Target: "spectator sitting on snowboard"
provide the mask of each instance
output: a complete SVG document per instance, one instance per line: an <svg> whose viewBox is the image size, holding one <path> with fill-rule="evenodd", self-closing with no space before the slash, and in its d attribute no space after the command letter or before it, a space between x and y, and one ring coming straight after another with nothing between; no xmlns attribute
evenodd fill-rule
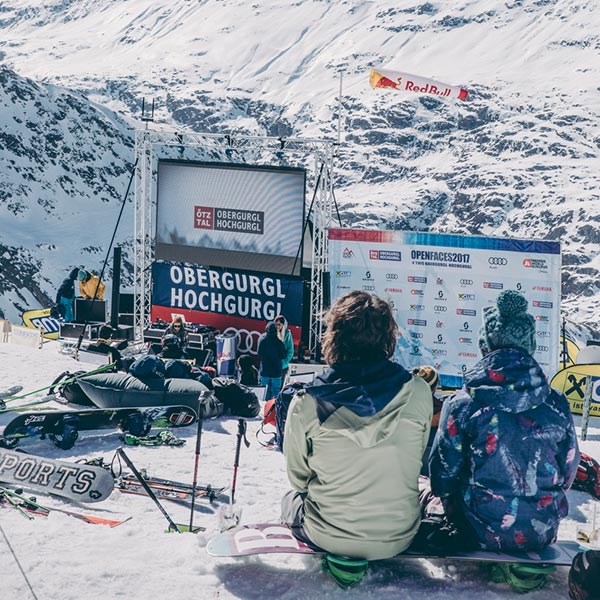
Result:
<svg viewBox="0 0 600 600"><path fill-rule="evenodd" d="M421 470L421 475L428 476L428 463L432 445L436 435L439 423L441 410L443 402L435 395L440 381L438 372L434 367L427 365L414 368L412 374L422 378L429 386L431 390L433 406L433 414L429 436L426 448L423 457L423 464Z"/></svg>
<svg viewBox="0 0 600 600"><path fill-rule="evenodd" d="M99 277L85 270L79 270L77 277L79 281L79 289L81 296L85 299L92 299L103 300L105 291L105 285L101 282Z"/></svg>
<svg viewBox="0 0 600 600"><path fill-rule="evenodd" d="M517 292L508 289L499 295L496 305L485 308L479 343L483 359L465 374L463 390L444 402L437 435L431 452L430 471L432 493L441 498L447 514L464 538L476 541L482 548L494 550L521 550L542 548L555 541L560 520L568 514L568 503L565 493L575 478L579 457L576 435L568 403L565 397L548 386L545 375L533 356L536 349L534 319L527 311L527 300Z"/></svg>
<svg viewBox="0 0 600 600"><path fill-rule="evenodd" d="M296 394L289 406L283 445L289 479L293 488L282 500L282 520L289 524L297 538L331 553L355 558L382 559L391 557L407 549L419 528L421 512L419 502L418 479L432 416L431 390L427 384L390 359L394 352L398 330L389 304L374 295L361 291L352 291L339 298L325 316L326 331L323 337L323 354L330 369L315 380L315 384Z"/></svg>
<svg viewBox="0 0 600 600"><path fill-rule="evenodd" d="M59 309L59 313L63 318L65 322L74 322L74 309L73 307L75 295L75 281L77 278L79 270L78 268L73 268L68 277L64 279L57 292L56 299L56 303Z"/></svg>

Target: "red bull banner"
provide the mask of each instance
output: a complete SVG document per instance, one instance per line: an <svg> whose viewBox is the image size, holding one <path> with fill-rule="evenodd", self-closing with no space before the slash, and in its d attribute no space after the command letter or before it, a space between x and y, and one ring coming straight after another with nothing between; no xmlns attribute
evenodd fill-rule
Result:
<svg viewBox="0 0 600 600"><path fill-rule="evenodd" d="M451 85L434 80L398 71L374 67L370 73L370 85L374 88L390 88L398 91L412 93L464 100L468 97L468 91L463 88Z"/></svg>
<svg viewBox="0 0 600 600"><path fill-rule="evenodd" d="M186 322L214 326L224 335L231 334L236 336L236 349L238 354L256 354L259 336L265 331L266 324L280 314L285 317L296 347L301 338L302 310L302 279L248 271L234 271L183 263L155 261L152 267L152 278L153 284L151 317L154 322L158 318L170 322L174 314L182 315Z"/></svg>

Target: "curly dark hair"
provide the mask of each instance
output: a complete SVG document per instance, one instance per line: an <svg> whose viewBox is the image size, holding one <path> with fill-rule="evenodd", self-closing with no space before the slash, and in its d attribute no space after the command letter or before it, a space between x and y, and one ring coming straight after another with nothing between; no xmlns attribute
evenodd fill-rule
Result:
<svg viewBox="0 0 600 600"><path fill-rule="evenodd" d="M324 323L326 328L322 341L323 356L328 364L351 361L372 361L390 358L394 353L398 331L398 327L394 319L390 305L375 295L362 291L352 291L339 298L325 315Z"/></svg>

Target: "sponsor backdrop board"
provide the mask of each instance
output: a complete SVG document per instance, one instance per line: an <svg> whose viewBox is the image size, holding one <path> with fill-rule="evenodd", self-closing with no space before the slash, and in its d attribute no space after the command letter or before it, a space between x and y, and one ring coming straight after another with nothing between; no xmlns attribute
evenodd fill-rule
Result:
<svg viewBox="0 0 600 600"><path fill-rule="evenodd" d="M302 241L305 195L305 171L301 169L162 160L158 164L156 235L155 257L159 259L212 265L222 267L244 269L250 265L256 271L298 276L302 263Z"/></svg>
<svg viewBox="0 0 600 600"><path fill-rule="evenodd" d="M463 373L479 360L478 335L482 322L482 308L494 304L499 293L505 289L520 290L529 301L529 311L536 319L537 350L535 356L549 378L558 369L560 294L560 246L558 242L517 240L483 237L391 231L329 229L329 261L332 301L350 290L364 290L377 294L391 303L401 332L396 351L396 359L407 368L425 364L433 365L440 370L443 386L460 387Z"/></svg>
<svg viewBox="0 0 600 600"><path fill-rule="evenodd" d="M169 322L175 314L183 315L186 322L213 326L225 334L235 334L238 354L256 354L259 336L265 331L266 324L279 314L286 317L295 345L300 342L302 319L302 283L300 279L247 271L226 271L222 269L179 263L155 261L152 267L152 278L153 284L151 317L154 322L158 318Z"/></svg>

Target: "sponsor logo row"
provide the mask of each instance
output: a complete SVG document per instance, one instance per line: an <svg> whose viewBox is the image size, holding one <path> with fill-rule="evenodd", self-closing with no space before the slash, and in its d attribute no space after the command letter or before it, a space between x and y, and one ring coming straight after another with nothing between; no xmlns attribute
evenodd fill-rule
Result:
<svg viewBox="0 0 600 600"><path fill-rule="evenodd" d="M471 261L471 255L467 253L454 252L445 250L410 250L410 259L413 261L424 262L469 264ZM488 265L492 268L515 266L519 262L523 267L536 269L542 271L547 271L549 267L548 262L545 258L534 258L528 257L516 260L512 260L504 256L490 256L487 260ZM398 250L369 249L369 260L402 262L402 252ZM345 247L342 252L342 257L346 259L351 259L355 258L355 253L350 247Z"/></svg>

